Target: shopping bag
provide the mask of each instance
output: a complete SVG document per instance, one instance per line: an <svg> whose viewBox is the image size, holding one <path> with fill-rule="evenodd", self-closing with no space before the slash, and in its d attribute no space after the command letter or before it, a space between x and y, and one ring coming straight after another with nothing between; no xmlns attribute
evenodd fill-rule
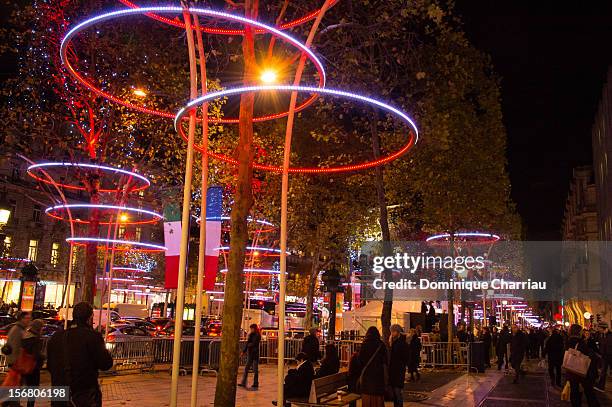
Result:
<svg viewBox="0 0 612 407"><path fill-rule="evenodd" d="M570 399L570 385L569 381L566 381L565 385L561 393L561 400L564 401L569 401Z"/></svg>
<svg viewBox="0 0 612 407"><path fill-rule="evenodd" d="M579 376L586 377L591 361L590 357L577 350L578 344L576 346L565 351L562 367L569 372L570 372Z"/></svg>

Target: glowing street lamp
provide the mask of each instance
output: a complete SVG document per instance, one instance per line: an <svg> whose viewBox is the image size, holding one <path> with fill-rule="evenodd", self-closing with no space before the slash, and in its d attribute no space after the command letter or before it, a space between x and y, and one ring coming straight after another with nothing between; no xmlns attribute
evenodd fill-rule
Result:
<svg viewBox="0 0 612 407"><path fill-rule="evenodd" d="M271 69L267 69L262 72L262 73L260 77L261 82L268 84L276 83L278 78L278 76L277 72Z"/></svg>
<svg viewBox="0 0 612 407"><path fill-rule="evenodd" d="M147 92L144 89L140 88L134 88L132 92L135 96L141 97L145 97L147 96Z"/></svg>
<svg viewBox="0 0 612 407"><path fill-rule="evenodd" d="M129 219L128 215L125 213L124 213L120 215L120 222L124 223L128 221Z"/></svg>
<svg viewBox="0 0 612 407"><path fill-rule="evenodd" d="M0 228L4 227L9 221L11 213L11 209L6 202L6 200L5 195L0 201Z"/></svg>

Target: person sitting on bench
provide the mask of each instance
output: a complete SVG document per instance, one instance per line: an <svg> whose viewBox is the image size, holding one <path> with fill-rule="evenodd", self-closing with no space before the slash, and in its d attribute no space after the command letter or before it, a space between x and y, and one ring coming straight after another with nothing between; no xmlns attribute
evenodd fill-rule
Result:
<svg viewBox="0 0 612 407"><path fill-rule="evenodd" d="M288 373L285 378L284 385L284 391L285 399L308 399L313 379L314 379L314 369L312 363L306 353L301 352L295 357L298 364L297 369L289 369Z"/></svg>
<svg viewBox="0 0 612 407"><path fill-rule="evenodd" d="M340 361L338 355L337 349L333 343L329 343L325 345L325 356L321 361L321 365L316 372L315 378L319 378L327 376L338 373L340 368Z"/></svg>

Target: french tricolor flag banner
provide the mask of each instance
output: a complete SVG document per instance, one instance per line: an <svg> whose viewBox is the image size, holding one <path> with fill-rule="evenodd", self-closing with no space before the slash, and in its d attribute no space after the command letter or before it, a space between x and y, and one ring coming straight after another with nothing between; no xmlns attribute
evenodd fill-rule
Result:
<svg viewBox="0 0 612 407"><path fill-rule="evenodd" d="M219 248L221 245L222 219L222 187L216 186L208 187L207 197L206 220L206 239L205 260L204 279L203 290L213 290L218 270Z"/></svg>
<svg viewBox="0 0 612 407"><path fill-rule="evenodd" d="M177 206L172 204L164 207L164 216L165 220L164 225L164 243L167 249L165 252L165 289L176 289L178 286L178 275L180 248L181 236L181 212Z"/></svg>

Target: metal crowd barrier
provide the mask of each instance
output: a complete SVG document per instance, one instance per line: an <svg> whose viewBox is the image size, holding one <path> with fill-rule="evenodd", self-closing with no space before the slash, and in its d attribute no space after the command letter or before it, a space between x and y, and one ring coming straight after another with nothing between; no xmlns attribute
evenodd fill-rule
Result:
<svg viewBox="0 0 612 407"><path fill-rule="evenodd" d="M168 365L172 363L174 338L142 338L144 339L110 342L105 345L114 359L114 363L112 372L117 373L133 371L141 372L155 369L156 365ZM470 354L468 344L456 342L425 342L422 347L421 356L421 368L458 367L467 369L470 365ZM206 371L218 371L221 360L221 338L204 338L200 339L199 373ZM336 340L335 343L340 361L345 367L349 363L351 356L358 351L362 341L358 340ZM278 338L269 338L260 343L260 363L275 363L278 358ZM181 373L185 374L192 371L194 339L181 339L181 354L180 363ZM302 348L303 339L287 338L285 342L285 361L293 361ZM6 356L0 354L0 372L7 371ZM246 356L242 355L240 359L240 365L246 365ZM244 349L245 341L241 341L239 351ZM47 341L43 340L43 349L46 349ZM324 344L321 343L321 356L324 351Z"/></svg>
<svg viewBox="0 0 612 407"><path fill-rule="evenodd" d="M440 367L449 367L449 366L465 368L467 371L470 361L470 357L468 343L454 342L426 342L422 344L421 359L421 367L429 367L433 368Z"/></svg>
<svg viewBox="0 0 612 407"><path fill-rule="evenodd" d="M154 364L154 339L149 339L130 340L111 342L107 342L106 347L110 352L114 362L113 367L113 371L117 372L125 370L136 370L140 371L152 369Z"/></svg>

